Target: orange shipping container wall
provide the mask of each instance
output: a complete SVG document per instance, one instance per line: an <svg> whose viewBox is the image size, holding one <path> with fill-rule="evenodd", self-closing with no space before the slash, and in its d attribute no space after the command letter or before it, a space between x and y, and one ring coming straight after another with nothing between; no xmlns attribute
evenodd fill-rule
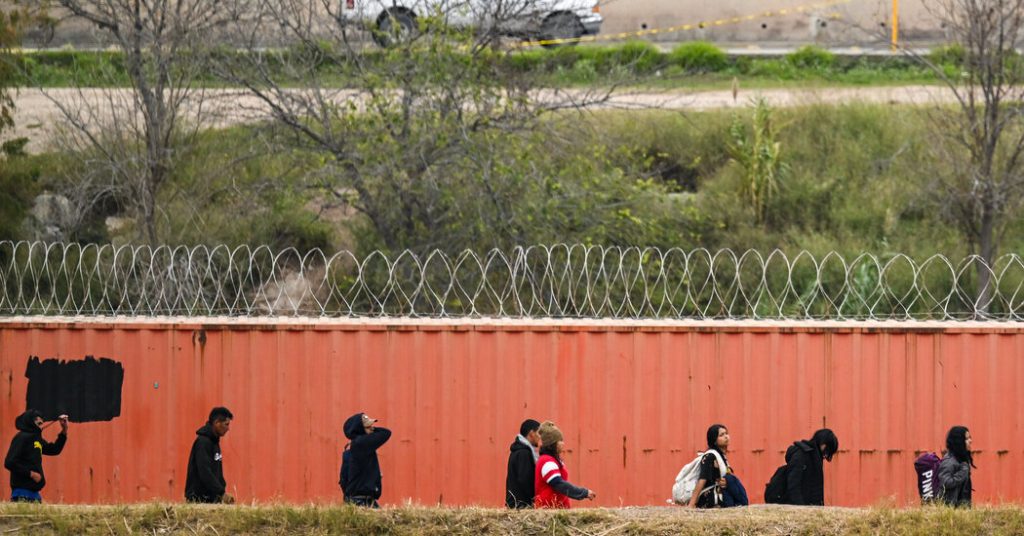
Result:
<svg viewBox="0 0 1024 536"><path fill-rule="evenodd" d="M342 422L349 414L365 410L395 432L381 452L385 503L502 505L507 450L523 418L554 419L562 428L572 452L566 460L575 482L595 489L604 506L664 504L677 471L703 446L706 427L713 423L727 424L732 434L731 462L754 500L761 501L765 484L790 443L827 424L839 434L841 451L826 469L826 499L834 505L868 505L892 498L900 504L916 501L912 463L918 451L940 449L948 426L962 423L971 429L976 450L976 502L1024 501L1024 396L1024 329L1018 325L908 324L832 324L563 322L309 321L202 324L195 321L76 321L12 319L0 324L0 408L4 446L14 434L13 418L25 409L28 357L80 359L88 355L114 359L124 366L121 416L110 421L73 425L64 454L44 460L48 483L43 495L50 502L101 503L182 499L187 456L194 434L213 405L226 404L237 417L222 445L229 489L243 501L338 502Z"/></svg>

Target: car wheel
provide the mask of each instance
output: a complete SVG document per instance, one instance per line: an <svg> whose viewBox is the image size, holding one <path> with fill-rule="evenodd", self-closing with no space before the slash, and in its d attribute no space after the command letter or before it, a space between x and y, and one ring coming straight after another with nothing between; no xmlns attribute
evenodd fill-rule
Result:
<svg viewBox="0 0 1024 536"><path fill-rule="evenodd" d="M413 37L416 29L415 15L407 10L395 9L391 9L381 14L377 21L376 27L373 32L373 39L381 48L388 48L407 41Z"/></svg>
<svg viewBox="0 0 1024 536"><path fill-rule="evenodd" d="M584 34L584 28L580 20L575 14L564 12L559 12L548 16L542 23L540 39L544 41L550 40L577 39ZM568 43L558 43L544 44L545 47L553 47L565 44L569 44L576 45L575 41Z"/></svg>

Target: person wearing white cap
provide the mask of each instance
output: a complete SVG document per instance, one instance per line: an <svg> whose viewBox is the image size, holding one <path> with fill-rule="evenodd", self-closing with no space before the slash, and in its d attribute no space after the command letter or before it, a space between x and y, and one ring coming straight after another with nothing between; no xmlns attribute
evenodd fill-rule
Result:
<svg viewBox="0 0 1024 536"><path fill-rule="evenodd" d="M345 435L350 441L343 454L339 483L342 489L346 503L379 509L378 501L382 492L382 476L376 451L391 438L391 430L376 426L376 420L363 413L357 413L346 420L343 429Z"/></svg>

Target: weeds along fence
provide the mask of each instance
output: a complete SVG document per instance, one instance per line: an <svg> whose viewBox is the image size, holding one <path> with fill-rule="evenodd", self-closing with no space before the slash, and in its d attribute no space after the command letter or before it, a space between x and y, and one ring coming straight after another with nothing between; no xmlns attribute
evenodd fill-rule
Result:
<svg viewBox="0 0 1024 536"><path fill-rule="evenodd" d="M190 246L186 247L1 241L0 252L0 315L119 316L459 317L665 319L991 320L1012 321L1024 317L1024 260L1017 254L1003 255L990 265L976 255L955 259L940 255L917 259L902 254L882 255L770 251L694 250L554 244L485 251L366 253L276 250L265 247Z"/></svg>

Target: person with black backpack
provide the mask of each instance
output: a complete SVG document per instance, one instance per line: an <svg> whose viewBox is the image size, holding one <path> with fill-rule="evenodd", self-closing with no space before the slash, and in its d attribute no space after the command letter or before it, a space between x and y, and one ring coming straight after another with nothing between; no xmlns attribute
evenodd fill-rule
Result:
<svg viewBox="0 0 1024 536"><path fill-rule="evenodd" d="M392 434L390 430L376 426L376 420L363 413L357 413L346 420L343 429L345 435L350 441L343 452L339 483L342 489L346 503L364 507L379 508L378 501L382 493L382 475L377 454L377 450L389 440Z"/></svg>
<svg viewBox="0 0 1024 536"><path fill-rule="evenodd" d="M778 468L765 488L765 503L824 506L824 491L823 462L830 461L838 449L838 438L831 429L822 429L815 432L811 439L796 442L787 449L785 456L786 464Z"/></svg>
<svg viewBox="0 0 1024 536"><path fill-rule="evenodd" d="M971 451L972 438L968 429L962 426L954 426L949 430L946 440L946 453L939 465L938 473L939 495L945 504L955 507L972 507L972 490L971 469L975 467Z"/></svg>

